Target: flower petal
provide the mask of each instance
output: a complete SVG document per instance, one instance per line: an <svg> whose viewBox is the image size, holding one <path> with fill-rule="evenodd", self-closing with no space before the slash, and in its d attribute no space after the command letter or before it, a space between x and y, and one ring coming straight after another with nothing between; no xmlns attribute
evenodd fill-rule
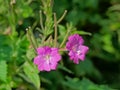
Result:
<svg viewBox="0 0 120 90"><path fill-rule="evenodd" d="M86 54L88 52L89 48L86 46L82 45L80 46L79 47L79 48L81 52L81 53Z"/></svg>
<svg viewBox="0 0 120 90"><path fill-rule="evenodd" d="M38 65L39 64L40 56L38 56L34 58L34 64Z"/></svg>
<svg viewBox="0 0 120 90"><path fill-rule="evenodd" d="M50 68L53 70L55 70L57 65L57 63L50 63Z"/></svg>

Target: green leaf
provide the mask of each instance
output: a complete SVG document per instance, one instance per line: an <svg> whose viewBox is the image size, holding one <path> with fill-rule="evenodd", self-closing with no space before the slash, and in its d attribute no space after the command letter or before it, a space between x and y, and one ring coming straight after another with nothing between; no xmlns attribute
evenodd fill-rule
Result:
<svg viewBox="0 0 120 90"><path fill-rule="evenodd" d="M64 38L65 34L66 36L67 30L64 26L60 25L58 27L59 30L58 30L60 34L58 38L59 41L62 42Z"/></svg>
<svg viewBox="0 0 120 90"><path fill-rule="evenodd" d="M81 31L74 31L71 33L75 34L86 35L91 35L89 36L93 35L89 32Z"/></svg>
<svg viewBox="0 0 120 90"><path fill-rule="evenodd" d="M75 74L78 76L83 76L87 75L95 78L99 80L103 79L102 78L102 76L98 69L94 66L91 60L88 59L82 62L79 63L81 64L75 65Z"/></svg>
<svg viewBox="0 0 120 90"><path fill-rule="evenodd" d="M115 50L112 44L111 40L112 36L110 34L106 34L101 37L101 38L104 43L103 45L103 49L108 52L111 53L115 53Z"/></svg>
<svg viewBox="0 0 120 90"><path fill-rule="evenodd" d="M25 18L29 17L32 13L32 9L30 7L26 6L22 7L24 8L22 14L24 18Z"/></svg>
<svg viewBox="0 0 120 90"><path fill-rule="evenodd" d="M59 64L58 67L58 68L67 72L71 74L73 74L73 72L69 69L64 66Z"/></svg>
<svg viewBox="0 0 120 90"><path fill-rule="evenodd" d="M116 11L114 10L120 11L120 4L116 4L112 6L111 6L108 11Z"/></svg>
<svg viewBox="0 0 120 90"><path fill-rule="evenodd" d="M31 60L35 57L35 53L33 49L32 47L32 49L28 49L26 55L29 60Z"/></svg>
<svg viewBox="0 0 120 90"><path fill-rule="evenodd" d="M29 79L32 84L34 84L34 85L38 90L40 87L40 78L38 74L39 73L36 67L36 66L31 63L25 62L27 63L25 63L23 68L26 75Z"/></svg>
<svg viewBox="0 0 120 90"><path fill-rule="evenodd" d="M11 56L12 48L9 46L11 46L10 43L11 40L8 36L4 35L0 35L0 60L2 60L9 61Z"/></svg>
<svg viewBox="0 0 120 90"><path fill-rule="evenodd" d="M77 79L79 78L74 78L66 77L67 81L64 81L63 84L68 87L66 88L69 90L116 90L109 87L106 85L98 85L94 83L88 79L87 78L83 78L82 80Z"/></svg>
<svg viewBox="0 0 120 90"><path fill-rule="evenodd" d="M0 86L0 90L12 90L10 86L10 85L3 83L5 84L1 84Z"/></svg>
<svg viewBox="0 0 120 90"><path fill-rule="evenodd" d="M6 82L7 76L7 66L6 61L1 60L0 63L0 80L4 82Z"/></svg>

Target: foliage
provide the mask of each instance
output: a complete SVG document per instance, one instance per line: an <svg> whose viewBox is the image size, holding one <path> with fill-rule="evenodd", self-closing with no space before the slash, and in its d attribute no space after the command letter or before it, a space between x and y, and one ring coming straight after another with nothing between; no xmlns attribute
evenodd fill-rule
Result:
<svg viewBox="0 0 120 90"><path fill-rule="evenodd" d="M53 9L48 8L42 8L44 0L0 0L0 9L1 7L0 14L0 90L15 90L19 89L26 90L33 90L37 89L44 90L99 90L120 90L120 7L119 0L63 0L57 1L59 0L52 0L55 1L51 3ZM53 34L53 13L50 12L56 12L57 18L61 17L64 10L68 11L65 17L58 25L58 35L59 33L58 42L58 46L61 44L64 37L69 29L71 29L71 35L76 33L82 35L86 41L85 45L89 46L90 50L85 61L81 62L77 65L74 65L69 59L65 53L61 53L63 57L56 71L46 72L38 72L36 67L33 63L33 59L35 55L33 48L30 44L26 34L26 29L31 25L31 30L30 35L32 32L38 43L45 39L49 39L51 33ZM40 15L40 10L42 11L42 15L46 15L44 13L48 16L42 16L45 28L43 32L40 23L41 18ZM47 42L47 44L53 45L53 39L51 39L51 42ZM38 33L42 35L44 36L39 36ZM38 45L41 46L43 43ZM50 1L46 0L44 1ZM61 46L64 47L64 45Z"/></svg>

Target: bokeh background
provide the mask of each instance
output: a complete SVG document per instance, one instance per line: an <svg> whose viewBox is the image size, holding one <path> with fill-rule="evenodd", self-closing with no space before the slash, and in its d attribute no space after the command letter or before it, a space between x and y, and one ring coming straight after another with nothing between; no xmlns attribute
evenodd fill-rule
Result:
<svg viewBox="0 0 120 90"><path fill-rule="evenodd" d="M63 20L60 24L59 28L61 29L60 33L61 37L64 37L66 31L65 27L66 23L71 22L77 30L79 35L79 31L83 31L83 35L82 35L85 40L85 45L89 46L90 49L86 57L86 60L77 65L73 64L69 59L66 52L63 55L63 60L64 66L59 66L56 71L47 72L43 72L39 73L41 81L41 90L120 90L120 0L54 0L53 5L53 12L56 12L58 19L62 15L65 10L68 10L67 14ZM24 65L24 67L22 70L21 67L26 60L26 55L31 59L33 59L34 55L30 48L30 44L26 36L26 29L28 26L32 26L35 28L40 27L39 22L40 19L39 12L41 8L41 0L0 0L0 90L35 90L35 85L39 79L39 78L34 76L33 74L28 71L34 68L27 68L27 65ZM33 84L29 78L33 75L32 80Z"/></svg>

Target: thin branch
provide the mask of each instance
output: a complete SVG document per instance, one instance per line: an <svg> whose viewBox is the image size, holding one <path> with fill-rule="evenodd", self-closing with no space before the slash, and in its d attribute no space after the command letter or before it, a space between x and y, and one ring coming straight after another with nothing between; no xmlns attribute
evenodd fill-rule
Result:
<svg viewBox="0 0 120 90"><path fill-rule="evenodd" d="M28 38L31 44L34 49L35 54L36 52L36 48L31 37L31 35L29 31L29 28L26 29Z"/></svg>
<svg viewBox="0 0 120 90"><path fill-rule="evenodd" d="M63 19L66 15L67 14L67 10L65 10L63 14L57 22L58 25ZM55 27L55 24L54 25Z"/></svg>
<svg viewBox="0 0 120 90"><path fill-rule="evenodd" d="M34 34L33 33L33 29L30 27L28 27L31 35L31 37L36 48L38 47L38 44L36 39L35 38Z"/></svg>
<svg viewBox="0 0 120 90"><path fill-rule="evenodd" d="M54 23L55 27L54 31L55 29L54 36L54 47L58 46L57 45L57 22L56 13L54 13Z"/></svg>
<svg viewBox="0 0 120 90"><path fill-rule="evenodd" d="M42 15L42 11L40 10L39 14L40 12L40 25L42 30L44 30L43 22Z"/></svg>
<svg viewBox="0 0 120 90"><path fill-rule="evenodd" d="M52 44L50 43L54 40L52 40L52 36L51 34L47 40L47 42L50 46Z"/></svg>
<svg viewBox="0 0 120 90"><path fill-rule="evenodd" d="M67 32L62 42L59 47L59 48L63 48L62 47L67 39L68 36L72 28L67 26L68 27Z"/></svg>

